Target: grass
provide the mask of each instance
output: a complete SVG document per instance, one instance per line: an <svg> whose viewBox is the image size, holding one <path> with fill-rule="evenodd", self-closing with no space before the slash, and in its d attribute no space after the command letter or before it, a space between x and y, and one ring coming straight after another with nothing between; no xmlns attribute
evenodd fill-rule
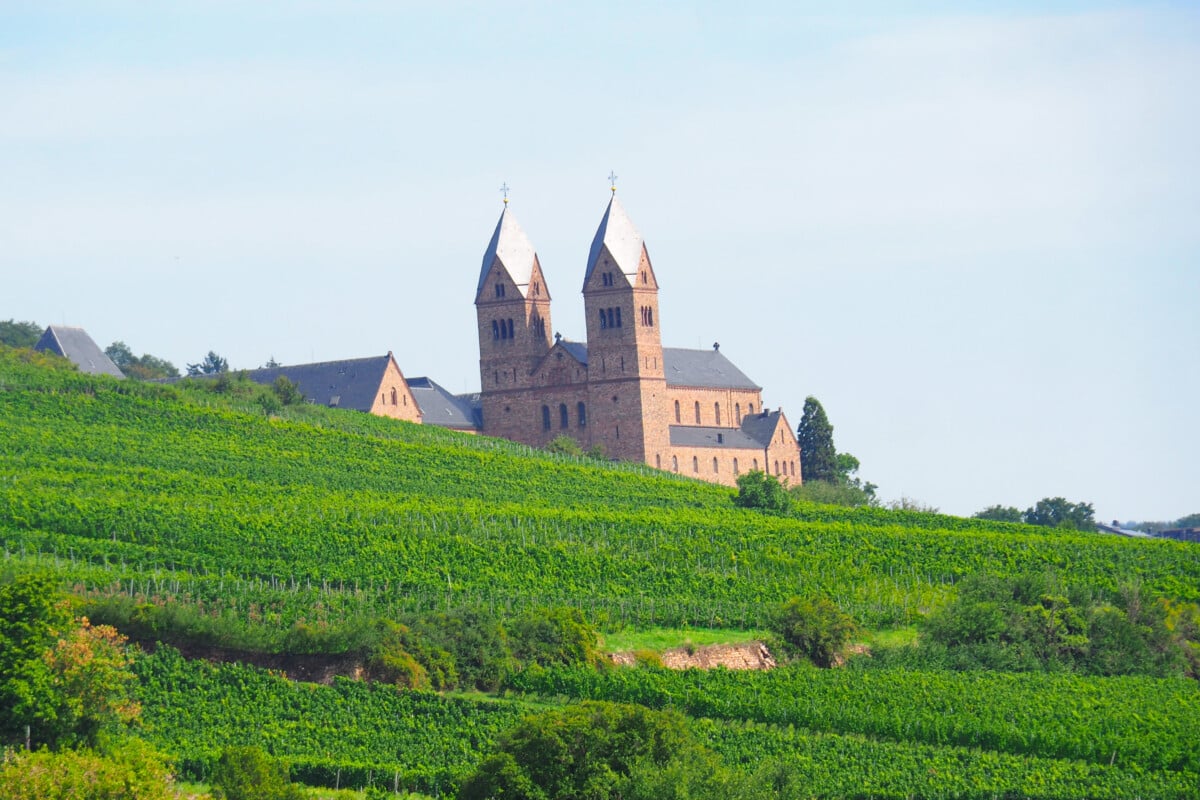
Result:
<svg viewBox="0 0 1200 800"><path fill-rule="evenodd" d="M901 627L866 631L859 643L868 645L872 650L885 649L890 649L915 646L919 638L919 632L915 626Z"/></svg>
<svg viewBox="0 0 1200 800"><path fill-rule="evenodd" d="M610 652L625 652L641 650L660 652L689 645L702 646L722 644L738 644L762 639L770 635L765 631L750 630L674 628L654 627L638 630L627 629L603 634L602 648Z"/></svg>

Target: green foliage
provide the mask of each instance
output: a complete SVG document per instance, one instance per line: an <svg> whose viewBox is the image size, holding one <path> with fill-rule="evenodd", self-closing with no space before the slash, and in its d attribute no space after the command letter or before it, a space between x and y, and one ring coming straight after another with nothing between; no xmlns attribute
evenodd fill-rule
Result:
<svg viewBox="0 0 1200 800"><path fill-rule="evenodd" d="M566 456L579 457L583 455L583 450L575 439L565 434L560 434L552 439L544 448L549 452Z"/></svg>
<svg viewBox="0 0 1200 800"><path fill-rule="evenodd" d="M1022 512L1018 509L1010 506L1006 507L999 505L993 505L973 515L973 519L977 519L1006 522L1020 523L1024 521Z"/></svg>
<svg viewBox="0 0 1200 800"><path fill-rule="evenodd" d="M297 385L290 380L286 375L279 375L272 384L272 390L274 394L279 400L281 404L287 406L302 402L304 398Z"/></svg>
<svg viewBox="0 0 1200 800"><path fill-rule="evenodd" d="M736 480L738 492L734 499L735 504L741 507L778 513L785 513L790 508L790 497L777 477L757 470L740 474Z"/></svg>
<svg viewBox="0 0 1200 800"><path fill-rule="evenodd" d="M62 635L42 657L52 677L54 707L52 721L47 728L51 740L58 745L82 745L95 747L104 733L122 733L140 716L140 707L130 699L130 689L135 677L129 669L131 660L125 649L125 638L108 626L92 626L85 617L77 626Z"/></svg>
<svg viewBox="0 0 1200 800"><path fill-rule="evenodd" d="M417 689L426 688L440 690L457 686L458 677L453 658L447 651L431 645L416 635L406 626L395 622L385 621L380 624L380 636L366 664L369 679L392 683L398 686Z"/></svg>
<svg viewBox="0 0 1200 800"><path fill-rule="evenodd" d="M833 426L829 423L822 405L815 397L809 396L805 401L803 412L797 431L797 438L801 453L801 470L802 482L819 481L834 483L838 481L838 461L833 441Z"/></svg>
<svg viewBox="0 0 1200 800"><path fill-rule="evenodd" d="M8 320L0 320L0 345L16 348L32 348L37 344L45 329L36 323L31 321L18 322L12 318Z"/></svg>
<svg viewBox="0 0 1200 800"><path fill-rule="evenodd" d="M1189 642L1199 641L1188 624L1169 626L1172 603L1150 601L1137 586L1125 587L1112 601L1067 588L1055 575L1035 574L1004 579L980 574L964 580L954 601L931 615L924 626L927 636L922 648L926 663L955 669L1040 670L1071 670L1098 675L1144 674L1159 676L1178 675L1190 671Z"/></svg>
<svg viewBox="0 0 1200 800"><path fill-rule="evenodd" d="M527 718L500 739L496 753L483 761L476 773L465 781L458 795L461 800L486 800L494 797L539 799L568 797L583 800L628 797L654 797L652 789L661 789L666 775L676 782L709 760L709 754L693 740L682 715L651 711L640 706L590 702L547 711Z"/></svg>
<svg viewBox="0 0 1200 800"><path fill-rule="evenodd" d="M874 496L873 484L866 484L870 491L852 483L831 483L823 481L811 481L798 485L789 487L788 491L794 501L848 507L864 507L877 505L878 502Z"/></svg>
<svg viewBox="0 0 1200 800"><path fill-rule="evenodd" d="M605 658L599 648L599 635L596 629L585 620L581 611L573 608L557 607L530 609L513 620L508 629L509 640L514 658L523 664L556 665L600 665Z"/></svg>
<svg viewBox="0 0 1200 800"><path fill-rule="evenodd" d="M1094 508L1091 503L1072 503L1060 497L1042 499L1033 507L1024 511L1023 520L1026 524L1083 531L1095 531Z"/></svg>
<svg viewBox="0 0 1200 800"><path fill-rule="evenodd" d="M437 612L414 618L410 626L433 646L449 652L452 657L462 686L488 691L498 690L503 678L515 665L507 634L499 619L479 609L461 609L453 612Z"/></svg>
<svg viewBox="0 0 1200 800"><path fill-rule="evenodd" d="M126 740L100 750L67 750L56 752L45 750L10 755L0 763L0 796L8 800L133 800L174 800L176 795L171 786L171 778L166 759L146 744L137 740Z"/></svg>
<svg viewBox="0 0 1200 800"><path fill-rule="evenodd" d="M0 586L0 735L6 743L24 743L24 727L29 724L33 743L49 743L54 741L55 710L62 699L55 684L55 674L43 656L52 647L58 636L71 628L71 618L54 581L44 574L23 575Z"/></svg>
<svg viewBox="0 0 1200 800"><path fill-rule="evenodd" d="M193 364L187 364L187 376L218 375L229 371L228 361L224 358L215 352L210 350L201 362Z"/></svg>
<svg viewBox="0 0 1200 800"><path fill-rule="evenodd" d="M300 800L305 796L300 788L289 781L286 766L267 755L261 748L255 746L227 747L221 754L214 767L210 780L214 796L219 800Z"/></svg>
<svg viewBox="0 0 1200 800"><path fill-rule="evenodd" d="M115 341L105 349L105 353L127 377L139 380L149 380L173 377L179 377L179 370L170 362L145 353L139 357L134 354L127 344L121 341Z"/></svg>
<svg viewBox="0 0 1200 800"><path fill-rule="evenodd" d="M852 637L860 630L851 616L845 613L832 601L826 597L804 598L793 598L776 611L771 620L771 629L777 635L789 654L803 656L819 667L832 667Z"/></svg>

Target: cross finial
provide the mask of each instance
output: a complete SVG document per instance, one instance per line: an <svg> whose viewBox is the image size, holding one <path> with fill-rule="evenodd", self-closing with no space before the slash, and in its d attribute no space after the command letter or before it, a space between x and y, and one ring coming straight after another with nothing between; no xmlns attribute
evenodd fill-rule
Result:
<svg viewBox="0 0 1200 800"><path fill-rule="evenodd" d="M614 171L610 170L610 173L608 177L611 185L611 190L615 195L616 187L616 181L618 177Z"/></svg>
<svg viewBox="0 0 1200 800"><path fill-rule="evenodd" d="M510 188L505 181L500 188L500 190L503 194L503 202L506 207L508 203L508 193Z"/></svg>

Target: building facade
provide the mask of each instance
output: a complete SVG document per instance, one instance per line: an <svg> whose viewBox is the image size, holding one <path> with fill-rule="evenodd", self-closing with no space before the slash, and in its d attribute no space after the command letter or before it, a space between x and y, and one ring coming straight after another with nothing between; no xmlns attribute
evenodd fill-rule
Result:
<svg viewBox="0 0 1200 800"><path fill-rule="evenodd" d="M608 456L732 486L740 473L759 469L795 484L800 482L800 454L796 438L782 410L769 411L762 406L761 389L718 351L662 347L658 281L642 237L613 193L592 243L581 285L587 322L585 342L572 341L552 334L550 290L534 247L506 205L484 254L475 296L480 357L479 405L482 433L541 447L564 434L586 449L601 447Z"/></svg>

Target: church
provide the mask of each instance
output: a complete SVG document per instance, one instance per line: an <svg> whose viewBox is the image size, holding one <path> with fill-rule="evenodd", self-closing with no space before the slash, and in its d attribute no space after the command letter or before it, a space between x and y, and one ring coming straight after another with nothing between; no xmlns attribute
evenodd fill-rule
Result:
<svg viewBox="0 0 1200 800"><path fill-rule="evenodd" d="M536 250L506 204L483 257L475 294L480 358L479 424L481 432L542 448L562 434L571 437L585 450L600 447L610 458L642 462L656 468L730 486L741 473L759 469L796 485L800 482L800 453L795 434L781 409L769 410L762 405L761 389L721 353L717 344L710 351L662 347L658 281L642 236L618 200L614 190L591 245L581 284L587 323L585 341L573 341L552 333L551 292Z"/></svg>

